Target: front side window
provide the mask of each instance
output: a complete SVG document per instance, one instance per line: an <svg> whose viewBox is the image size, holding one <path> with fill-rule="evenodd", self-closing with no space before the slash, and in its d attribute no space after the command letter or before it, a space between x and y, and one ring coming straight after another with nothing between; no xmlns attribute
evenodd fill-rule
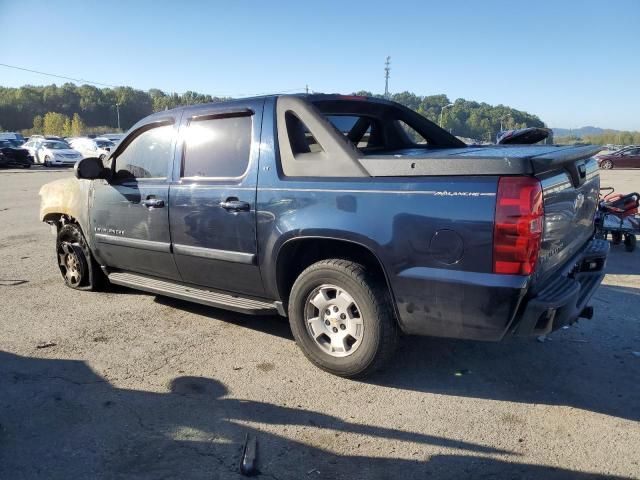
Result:
<svg viewBox="0 0 640 480"><path fill-rule="evenodd" d="M234 178L242 176L247 169L249 163L252 134L251 115L220 117L213 118L209 117L197 118L191 120L185 131L185 141L182 177Z"/></svg>
<svg viewBox="0 0 640 480"><path fill-rule="evenodd" d="M117 179L166 178L169 165L173 157L173 147L174 134L173 125L166 125L152 128L135 137L119 155L115 160L115 175Z"/></svg>

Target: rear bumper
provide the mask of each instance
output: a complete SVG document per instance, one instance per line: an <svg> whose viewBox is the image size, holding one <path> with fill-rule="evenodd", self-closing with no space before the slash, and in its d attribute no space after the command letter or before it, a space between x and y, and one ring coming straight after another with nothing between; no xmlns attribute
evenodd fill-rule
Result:
<svg viewBox="0 0 640 480"><path fill-rule="evenodd" d="M413 267L390 277L400 326L404 333L410 334L492 341L498 341L511 334L520 336L544 334L575 321L581 314L604 277L604 267L609 248L608 241L593 240L567 264L564 270L544 282L540 290L534 290L530 277L524 276L478 273L419 267Z"/></svg>
<svg viewBox="0 0 640 480"><path fill-rule="evenodd" d="M604 240L594 239L581 253L573 265L572 270L565 275L558 275L547 282L543 289L530 298L526 298L521 305L520 312L512 330L513 335L520 336L540 335L548 333L576 321L581 315L587 316L591 313L586 309L589 301L604 277L604 270L610 244Z"/></svg>

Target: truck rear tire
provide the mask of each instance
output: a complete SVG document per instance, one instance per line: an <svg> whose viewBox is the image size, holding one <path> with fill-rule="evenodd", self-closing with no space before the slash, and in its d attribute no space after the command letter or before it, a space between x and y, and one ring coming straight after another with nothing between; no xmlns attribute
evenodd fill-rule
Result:
<svg viewBox="0 0 640 480"><path fill-rule="evenodd" d="M70 288L82 290L97 290L104 286L107 282L106 277L93 257L80 228L77 224L69 223L62 226L58 232L56 244L56 251L58 259L58 264L65 283Z"/></svg>
<svg viewBox="0 0 640 480"><path fill-rule="evenodd" d="M397 343L398 331L388 291L382 280L374 277L361 264L341 259L327 259L311 265L301 273L293 285L290 296L288 310L291 329L296 342L308 359L319 368L336 375L349 378L364 377L379 369L392 355Z"/></svg>

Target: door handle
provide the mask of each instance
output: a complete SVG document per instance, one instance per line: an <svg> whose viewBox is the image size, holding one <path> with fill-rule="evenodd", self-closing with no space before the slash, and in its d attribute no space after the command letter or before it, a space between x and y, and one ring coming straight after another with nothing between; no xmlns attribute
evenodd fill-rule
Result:
<svg viewBox="0 0 640 480"><path fill-rule="evenodd" d="M165 205L164 200L155 198L154 196L150 196L141 202L145 207L152 209L150 208L163 208Z"/></svg>
<svg viewBox="0 0 640 480"><path fill-rule="evenodd" d="M241 201L234 197L231 197L224 201L220 202L220 206L224 209L231 212L250 211L250 204L247 202Z"/></svg>

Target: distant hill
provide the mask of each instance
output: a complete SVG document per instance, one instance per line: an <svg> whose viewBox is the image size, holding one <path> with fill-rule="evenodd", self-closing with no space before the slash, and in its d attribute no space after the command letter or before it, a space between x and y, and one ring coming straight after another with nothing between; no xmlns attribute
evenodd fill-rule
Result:
<svg viewBox="0 0 640 480"><path fill-rule="evenodd" d="M602 145L610 144L617 145L631 145L640 144L640 131L624 131L609 129L604 129L591 126L588 126L576 129L553 128L554 136L554 141L561 143L573 143L577 141L587 143Z"/></svg>
<svg viewBox="0 0 640 480"><path fill-rule="evenodd" d="M588 135L600 135L606 133L616 133L618 130L605 129L597 127L590 126L586 126L576 129L556 128L552 128L555 137L562 137L571 135L581 137Z"/></svg>

